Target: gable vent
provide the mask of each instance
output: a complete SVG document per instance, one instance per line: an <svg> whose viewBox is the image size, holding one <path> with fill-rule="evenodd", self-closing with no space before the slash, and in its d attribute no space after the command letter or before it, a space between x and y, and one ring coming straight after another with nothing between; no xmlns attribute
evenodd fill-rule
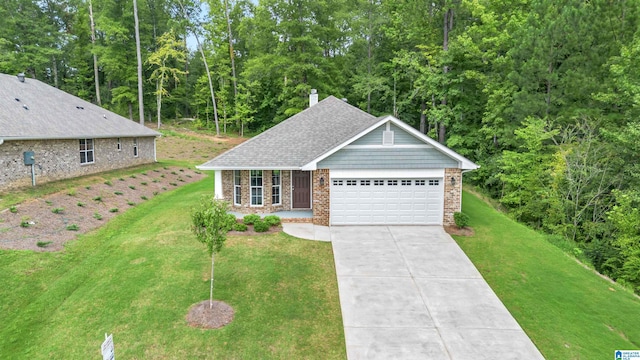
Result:
<svg viewBox="0 0 640 360"><path fill-rule="evenodd" d="M384 131L383 130L383 135L382 144L386 146L390 146L394 144L394 131L388 130Z"/></svg>

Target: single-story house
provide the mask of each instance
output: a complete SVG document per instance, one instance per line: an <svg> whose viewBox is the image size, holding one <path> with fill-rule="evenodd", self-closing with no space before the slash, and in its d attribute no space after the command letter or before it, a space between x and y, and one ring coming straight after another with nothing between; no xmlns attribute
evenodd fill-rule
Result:
<svg viewBox="0 0 640 360"><path fill-rule="evenodd" d="M317 103L317 93L311 92L310 107L251 139L199 166L200 170L215 170L215 197L229 201L232 211L243 213L268 213L301 209L312 210L314 225L386 224L416 224L449 225L454 223L453 214L461 210L462 172L479 168L476 164L392 116L376 117L332 96Z"/></svg>
<svg viewBox="0 0 640 360"><path fill-rule="evenodd" d="M21 74L17 77L12 75L0 74L0 190L32 184L32 169L37 183L73 177L142 164L156 161L155 138L161 134L137 123L37 80L26 78Z"/></svg>

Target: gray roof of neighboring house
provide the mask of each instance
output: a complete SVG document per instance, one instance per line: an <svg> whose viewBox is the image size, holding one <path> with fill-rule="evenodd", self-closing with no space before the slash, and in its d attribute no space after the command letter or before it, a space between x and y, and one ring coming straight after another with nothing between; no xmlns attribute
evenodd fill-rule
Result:
<svg viewBox="0 0 640 360"><path fill-rule="evenodd" d="M203 168L236 168L277 169L298 168L310 162L360 133L376 123L380 119L332 96L325 99L284 121L270 129L199 166Z"/></svg>
<svg viewBox="0 0 640 360"><path fill-rule="evenodd" d="M158 136L161 134L137 123L37 80L28 78L21 83L15 75L0 74L0 139L9 140L40 139L62 139Z"/></svg>

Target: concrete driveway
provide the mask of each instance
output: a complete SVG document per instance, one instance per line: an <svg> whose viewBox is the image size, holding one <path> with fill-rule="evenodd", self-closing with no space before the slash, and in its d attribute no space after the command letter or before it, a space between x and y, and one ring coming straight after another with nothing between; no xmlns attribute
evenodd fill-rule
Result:
<svg viewBox="0 0 640 360"><path fill-rule="evenodd" d="M333 226L330 231L338 279L339 293L345 333L348 359L474 359L544 359L538 350L491 289L471 262L450 236L439 226Z"/></svg>

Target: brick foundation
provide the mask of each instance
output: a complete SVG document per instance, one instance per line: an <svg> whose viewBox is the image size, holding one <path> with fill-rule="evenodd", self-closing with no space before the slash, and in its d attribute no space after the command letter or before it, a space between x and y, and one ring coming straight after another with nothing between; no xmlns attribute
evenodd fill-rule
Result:
<svg viewBox="0 0 640 360"><path fill-rule="evenodd" d="M454 212L461 212L461 202L462 180L462 170L454 168L445 168L444 185L444 204L443 225L447 226L451 225L455 225L454 216ZM456 180L452 186L452 178Z"/></svg>
<svg viewBox="0 0 640 360"><path fill-rule="evenodd" d="M281 222L286 223L312 223L314 219L310 218L281 218Z"/></svg>

